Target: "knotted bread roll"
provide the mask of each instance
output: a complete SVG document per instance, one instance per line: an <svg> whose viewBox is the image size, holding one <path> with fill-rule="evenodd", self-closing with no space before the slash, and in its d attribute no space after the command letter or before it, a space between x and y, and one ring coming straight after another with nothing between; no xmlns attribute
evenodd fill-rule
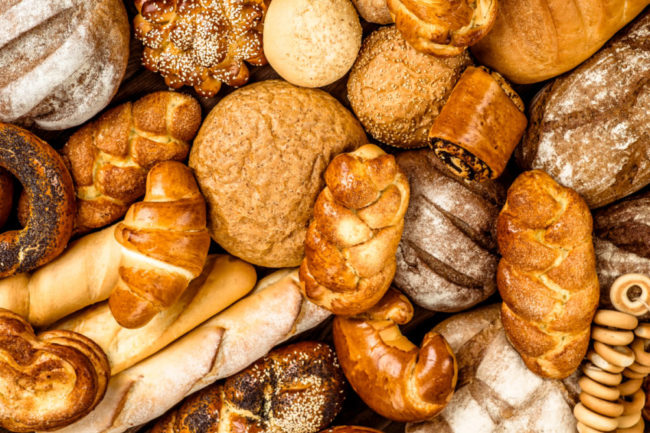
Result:
<svg viewBox="0 0 650 433"><path fill-rule="evenodd" d="M146 194L143 201L137 202L130 207L123 222L118 225L115 231L116 240L122 245L122 256L119 270L120 278L109 300L110 309L117 322L128 328L136 328L145 325L160 311L171 306L181 295L191 281L201 273L206 260L210 244L210 238L206 225L206 207L191 170L183 164L175 161L166 161L158 164L151 169L147 177Z"/></svg>
<svg viewBox="0 0 650 433"><path fill-rule="evenodd" d="M410 192L408 182L392 155L388 155L377 146L368 144L353 152L339 155L332 160L325 173L326 188L319 194L314 207L314 218L308 229L305 244L306 256L300 268L300 278L304 292L311 301L337 314L353 315L365 311L377 303L388 289L396 270L396 251L401 238Z"/></svg>
<svg viewBox="0 0 650 433"><path fill-rule="evenodd" d="M502 298L502 320L507 336L530 370L542 377L565 378L576 370L587 351L590 334L590 325L599 301L599 287L595 266L595 256L592 241L592 218L586 203L575 191L561 186L543 171L534 170L521 174L509 189L506 203L497 220L497 238L502 258L497 269L497 285Z"/></svg>

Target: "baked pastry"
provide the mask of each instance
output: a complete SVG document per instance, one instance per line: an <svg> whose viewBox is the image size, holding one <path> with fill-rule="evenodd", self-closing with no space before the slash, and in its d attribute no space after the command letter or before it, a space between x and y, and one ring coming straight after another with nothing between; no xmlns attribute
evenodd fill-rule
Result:
<svg viewBox="0 0 650 433"><path fill-rule="evenodd" d="M4 225L12 209L13 197L13 190L14 192L12 176L5 170L0 167L0 228Z"/></svg>
<svg viewBox="0 0 650 433"><path fill-rule="evenodd" d="M399 326L407 323L413 318L413 308L405 296L391 289L378 304L366 312L355 316L335 316L333 328L334 344L344 373L354 390L372 410L389 419L402 422L422 421L433 417L442 411L452 398L457 381L458 367L452 350L442 336L435 332L430 332L425 335L420 349L400 333Z"/></svg>
<svg viewBox="0 0 650 433"><path fill-rule="evenodd" d="M434 121L429 134L430 143L436 155L458 175L473 180L482 181L499 177L504 171L512 153L526 130L527 120L524 114L524 104L517 94L501 76L484 68L469 67L465 71L449 96L448 100Z"/></svg>
<svg viewBox="0 0 650 433"><path fill-rule="evenodd" d="M453 316L434 327L434 331L438 332L446 339L456 355L459 370L456 391L448 406L436 418L420 423L411 423L406 425L405 433L468 433L527 432L576 432L576 422L571 411L578 398L577 373L562 381L542 378L534 374L528 369L507 339L501 322L499 305L493 305Z"/></svg>
<svg viewBox="0 0 650 433"><path fill-rule="evenodd" d="M205 201L201 195L191 170L183 164L175 161L157 163L148 173L146 185L146 193L143 201L135 203L130 207L123 222L118 224L115 231L116 240L122 245L122 257L119 268L120 278L107 302L118 324L128 328L136 328L145 325L158 313L175 303L191 281L201 273L207 257L211 240L207 230Z"/></svg>
<svg viewBox="0 0 650 433"><path fill-rule="evenodd" d="M91 118L106 106L114 96L124 76L129 55L129 23L122 0L38 0L11 0L2 2L0 6L0 63L2 70L0 81L0 121L25 124L35 124L41 129L59 130L77 126Z"/></svg>
<svg viewBox="0 0 650 433"><path fill-rule="evenodd" d="M164 348L182 336L231 305L250 292L257 280L255 270L252 265L227 255L210 255L207 259L203 272L191 282L179 299L145 325L137 329L128 329L121 326L114 318L107 302L102 302L72 315L68 316L52 325L52 329L62 329L77 332L91 339L99 345L105 352L111 368L111 375L115 375Z"/></svg>
<svg viewBox="0 0 650 433"><path fill-rule="evenodd" d="M189 150L189 143L194 137L201 122L201 111L198 102L190 96L173 92L157 92L145 96L134 103L128 102L106 112L98 119L86 125L74 133L61 151L71 171L76 186L78 212L75 231L82 232L105 226L121 218L132 204L145 193L146 172L158 162L169 160L184 160Z"/></svg>
<svg viewBox="0 0 650 433"><path fill-rule="evenodd" d="M70 424L90 412L104 396L109 376L108 362L105 355L99 347L90 340L74 332L62 331L45 332L36 336L31 326L20 316L8 310L0 309L0 392L0 426L16 432L30 432L34 430L53 430Z"/></svg>
<svg viewBox="0 0 650 433"><path fill-rule="evenodd" d="M461 178L450 172L442 162L428 150L402 152L396 158L398 164L408 178L411 194L401 242L397 250L397 266L393 284L408 296L415 303L429 310L451 312L464 310L486 299L496 291L496 272L498 260L495 230L497 216L505 200L505 188L495 181L477 182Z"/></svg>
<svg viewBox="0 0 650 433"><path fill-rule="evenodd" d="M425 147L428 143L428 135L434 120L440 112L455 84L466 67L472 64L470 57L466 52L447 58L438 57L420 53L410 46L394 26L379 28L365 39L358 57L351 71L347 86L347 95L353 110L365 128L376 140L389 145L404 148Z"/></svg>
<svg viewBox="0 0 650 433"><path fill-rule="evenodd" d="M322 175L332 158L338 153L352 150L368 142L363 129L353 115L331 96L322 91L299 88L284 82L272 80L251 84L223 98L206 118L193 145L189 161L208 204L208 221L210 233L214 240L230 253L256 265L271 267L299 266L304 255L304 240L316 197L323 187Z"/></svg>
<svg viewBox="0 0 650 433"><path fill-rule="evenodd" d="M650 77L650 47L647 36L650 31L650 13L646 12L629 27L612 40L600 51L571 73L557 79L540 91L533 102L530 111L530 125L518 151L519 162L522 167L544 170L565 186L575 189L587 202L592 209L603 206L639 190L650 182L650 160L646 151L650 143L650 127L647 121L647 114L650 109L650 87L646 85Z"/></svg>
<svg viewBox="0 0 650 433"><path fill-rule="evenodd" d="M378 24L389 24L393 21L389 10L385 0L352 0L360 16L366 21Z"/></svg>
<svg viewBox="0 0 650 433"><path fill-rule="evenodd" d="M560 186L544 172L536 170L522 173L509 188L506 203L497 219L497 238L502 257L497 270L497 285L502 298L502 321L506 334L528 368L540 376L552 378L565 378L575 371L587 352L591 322L599 301L599 287L595 266L595 258L592 240L592 217L584 200L573 190Z"/></svg>
<svg viewBox="0 0 650 433"><path fill-rule="evenodd" d="M329 316L329 312L310 303L300 294L296 270L281 270L260 281L253 294L243 299L225 311L215 316L173 344L134 366L111 378L105 398L91 414L59 432L61 433L120 433L131 427L143 424L163 414L184 398L218 380L234 375L265 355L275 346L319 324Z"/></svg>
<svg viewBox="0 0 650 433"><path fill-rule="evenodd" d="M301 287L310 300L336 314L353 315L367 310L378 302L388 289L396 270L395 253L401 237L404 224L404 217L409 201L409 184L393 157L374 145L368 144L353 152L339 155L330 163L325 173L326 188L320 193L314 206L314 217L308 228L305 243L305 257L300 268Z"/></svg>
<svg viewBox="0 0 650 433"><path fill-rule="evenodd" d="M332 83L343 77L351 68L359 52L362 38L362 29L355 8L349 0L272 0L264 24L264 53L273 69L283 78L293 84L304 87L321 87Z"/></svg>
<svg viewBox="0 0 650 433"><path fill-rule="evenodd" d="M306 341L297 343L274 350L246 369L220 383L211 386L187 398L179 408L168 413L152 428L152 433L181 433L192 430L199 422L204 430L231 432L240 431L313 433L330 424L340 411L344 397L344 378L334 352L327 344Z"/></svg>
<svg viewBox="0 0 650 433"><path fill-rule="evenodd" d="M570 2L563 0L500 0L496 20L493 28L485 38L472 47L472 52L480 63L494 69L515 83L524 84L539 82L559 75L576 67L591 56L620 29L628 23L648 5L648 0L575 0ZM611 86L603 83L603 89Z"/></svg>
<svg viewBox="0 0 650 433"><path fill-rule="evenodd" d="M71 236L75 213L74 190L71 178L60 156L45 142L32 133L13 125L0 123L0 165L14 175L22 184L32 203L28 218L23 229L6 232L0 235L0 278L23 272L28 272L51 261L62 252Z"/></svg>
<svg viewBox="0 0 650 433"><path fill-rule="evenodd" d="M144 43L143 65L150 70L161 73L167 85L175 89L190 84L201 96L210 97L216 95L224 83L230 86L240 86L246 84L249 78L249 72L244 61L254 65L263 65L267 63L262 49L262 37L264 18L269 0L221 0L206 2L197 0L181 1L155 0L135 0L135 5L139 13L134 20L135 36Z"/></svg>
<svg viewBox="0 0 650 433"><path fill-rule="evenodd" d="M463 0L450 2L442 1L387 0L388 7L398 29L409 43L420 52L441 56L453 56L461 54L467 47L476 43L486 35L492 27L497 15L497 0Z"/></svg>

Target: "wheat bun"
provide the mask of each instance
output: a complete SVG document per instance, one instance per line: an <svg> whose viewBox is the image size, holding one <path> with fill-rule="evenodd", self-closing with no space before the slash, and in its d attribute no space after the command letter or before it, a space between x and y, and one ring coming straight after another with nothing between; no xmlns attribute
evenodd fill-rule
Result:
<svg viewBox="0 0 650 433"><path fill-rule="evenodd" d="M304 255L304 240L316 197L324 186L322 174L333 157L339 153L352 150L366 143L366 136L361 126L351 113L329 94L319 90L299 88L283 81L271 80L249 85L232 93L219 102L206 118L196 138L190 155L189 164L193 169L208 205L210 232L214 240L230 253L256 265L271 267L293 267L299 265Z"/></svg>
<svg viewBox="0 0 650 433"><path fill-rule="evenodd" d="M388 8L386 0L352 0L360 16L366 21L379 24L388 24L394 22Z"/></svg>
<svg viewBox="0 0 650 433"><path fill-rule="evenodd" d="M458 56L445 58L420 53L410 46L394 25L377 30L365 39L359 56L352 69L348 83L348 95L352 108L364 127L376 140L389 145L404 148L426 147L428 134L431 127L464 69L472 63L467 51Z"/></svg>
<svg viewBox="0 0 650 433"><path fill-rule="evenodd" d="M361 46L362 30L356 10L349 0L272 0L265 18L263 39L264 53L273 69L286 80L293 84L305 87L320 87L330 84L344 76L352 66Z"/></svg>

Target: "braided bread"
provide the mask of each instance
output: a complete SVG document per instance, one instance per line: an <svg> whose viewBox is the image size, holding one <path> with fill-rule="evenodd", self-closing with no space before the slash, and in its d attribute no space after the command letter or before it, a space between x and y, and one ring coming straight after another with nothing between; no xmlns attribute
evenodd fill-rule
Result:
<svg viewBox="0 0 650 433"><path fill-rule="evenodd" d="M134 103L129 102L108 111L98 119L86 125L71 136L62 151L65 160L71 171L76 188L78 213L76 221L76 232L83 232L110 224L123 216L131 204L144 194L147 171L158 162L169 160L184 160L189 152L189 141L193 139L201 122L200 106L194 98L180 93L170 92L157 92L147 95Z"/></svg>
<svg viewBox="0 0 650 433"><path fill-rule="evenodd" d="M8 310L0 308L0 426L18 432L28 432L38 429L52 430L72 423L92 410L102 399L106 390L110 371L107 358L101 349L91 340L79 334L68 331L51 331L35 336L33 329L22 317Z"/></svg>
<svg viewBox="0 0 650 433"><path fill-rule="evenodd" d="M123 222L118 225L115 231L116 240L122 245L122 256L119 270L120 278L109 299L109 306L117 322L125 328L134 328L144 326L160 311L170 306L179 298L190 282L201 273L206 260L210 244L210 238L206 225L206 210L205 203L190 169L181 163L173 161L158 163L148 173L145 199L131 206Z"/></svg>
<svg viewBox="0 0 650 433"><path fill-rule="evenodd" d="M273 351L243 371L229 378L223 383L217 383L187 398L179 408L170 412L156 424L151 433L182 433L193 430L192 426L200 422L205 431L234 432L238 431L261 432L315 433L332 422L341 409L344 396L344 379L333 350L325 344L314 342L300 342Z"/></svg>
<svg viewBox="0 0 650 433"><path fill-rule="evenodd" d="M389 419L402 422L415 422L430 419L444 409L451 399L457 382L458 368L455 355L443 336L432 331L425 335L421 347L417 347L401 334L398 326L408 323L413 318L413 307L405 296L392 288L378 304L366 312L352 317L338 316L334 319L333 336L337 354L346 377L355 391L372 410Z"/></svg>
<svg viewBox="0 0 650 433"><path fill-rule="evenodd" d="M405 38L416 50L429 54L448 57L461 54L467 47L476 43L488 33L495 21L497 13L497 0L461 0L452 2L435 0L387 0L389 11L398 28Z"/></svg>
<svg viewBox="0 0 650 433"><path fill-rule="evenodd" d="M219 0L208 2L196 0L175 1L161 0L136 0L135 5L139 13L134 20L135 36L144 43L143 63L148 69L162 74L167 85L173 88L190 85L202 96L211 97L218 93L222 82L231 86L241 86L249 80L249 72L243 61L256 65L263 65L267 63L262 47L262 32L265 14L270 0Z"/></svg>
<svg viewBox="0 0 650 433"><path fill-rule="evenodd" d="M587 351L591 321L599 302L599 286L596 274L594 251L592 241L592 219L585 201L573 190L560 186L544 172L535 170L521 174L509 189L506 203L497 220L497 238L502 258L497 269L497 285L502 298L502 321L507 336L529 369L540 376L552 378L564 378L575 371Z"/></svg>
<svg viewBox="0 0 650 433"><path fill-rule="evenodd" d="M300 278L304 292L311 301L337 314L353 315L367 310L379 301L388 289L396 270L396 251L401 237L404 224L404 215L408 206L409 196L409 184L392 155L387 154L375 145L365 145L353 152L339 155L332 160L325 173L326 187L317 198L314 209L314 218L308 229L305 244L305 257L300 268Z"/></svg>

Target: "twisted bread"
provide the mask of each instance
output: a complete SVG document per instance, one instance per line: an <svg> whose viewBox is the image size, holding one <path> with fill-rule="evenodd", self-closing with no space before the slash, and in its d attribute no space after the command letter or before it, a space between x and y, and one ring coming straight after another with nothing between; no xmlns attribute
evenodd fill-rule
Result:
<svg viewBox="0 0 650 433"><path fill-rule="evenodd" d="M507 336L530 370L541 376L552 378L563 378L575 371L587 351L591 321L598 305L599 291L592 240L592 219L585 201L573 190L560 186L546 173L537 170L522 173L509 189L506 203L497 220L497 238L502 257L497 270L497 285L502 298L502 321Z"/></svg>
<svg viewBox="0 0 650 433"><path fill-rule="evenodd" d="M13 182L11 177L9 173L0 167L0 228L4 225L10 213L12 208L13 194Z"/></svg>
<svg viewBox="0 0 650 433"><path fill-rule="evenodd" d="M457 382L458 368L454 354L444 338L433 330L425 335L421 347L417 347L401 334L398 325L409 323L413 316L413 307L405 296L394 290L390 290L381 301L367 312L352 317L338 316L334 319L333 336L337 354L346 377L355 391L370 408L384 417L401 422L423 421L437 415L451 400Z"/></svg>
<svg viewBox="0 0 650 433"><path fill-rule="evenodd" d="M188 154L190 141L196 133L201 121L200 106L194 98L180 93L170 92L157 92L147 95L134 103L129 102L108 111L96 120L86 125L72 135L62 150L64 158L71 171L76 188L78 212L76 222L76 232L82 232L107 225L123 216L131 204L144 194L147 171L158 162L169 160L183 160Z"/></svg>
<svg viewBox="0 0 650 433"><path fill-rule="evenodd" d="M300 278L304 292L310 300L336 314L352 315L366 310L378 302L388 289L396 270L396 253L404 225L404 216L409 202L409 184L394 158L373 145L365 145L353 152L339 155L332 160L325 173L326 188L319 194L314 207L314 218L308 229L305 244L305 257L300 268Z"/></svg>
<svg viewBox="0 0 650 433"><path fill-rule="evenodd" d="M100 402L106 390L110 369L105 355L95 343L80 334L67 331L51 331L35 336L32 327L20 316L8 310L0 309L0 391L0 426L18 432L28 432L38 429L52 430L70 424L88 413Z"/></svg>
<svg viewBox="0 0 650 433"><path fill-rule="evenodd" d="M151 433L183 433L191 430L199 422L205 431L237 432L235 431L314 433L331 423L340 411L344 397L344 378L333 350L325 344L313 342L300 342L273 351L243 371L229 378L223 383L218 383L187 398L179 408L170 412L156 424Z"/></svg>
<svg viewBox="0 0 650 433"><path fill-rule="evenodd" d="M387 0L387 4L392 17L397 27L407 40L416 50L429 54L441 56L454 56L462 53L467 47L476 43L488 33L494 23L497 13L497 0L476 0L472 1L464 0L450 2L437 0Z"/></svg>
<svg viewBox="0 0 650 433"><path fill-rule="evenodd" d="M109 300L109 306L117 322L128 329L142 326L151 320L157 313L173 304L187 287L189 283L201 273L208 253L210 238L206 225L206 207L191 170L180 162L168 161L157 164L148 173L144 200L131 206L123 222L118 225L115 231L116 240L122 245L122 257L119 269L120 278Z"/></svg>

